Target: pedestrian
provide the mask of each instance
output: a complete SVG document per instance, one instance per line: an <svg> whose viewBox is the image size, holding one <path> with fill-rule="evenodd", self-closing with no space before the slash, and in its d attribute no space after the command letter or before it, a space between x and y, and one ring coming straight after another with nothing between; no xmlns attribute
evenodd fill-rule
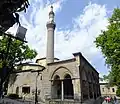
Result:
<svg viewBox="0 0 120 104"><path fill-rule="evenodd" d="M116 104L117 100L115 96L114 97L114 103Z"/></svg>

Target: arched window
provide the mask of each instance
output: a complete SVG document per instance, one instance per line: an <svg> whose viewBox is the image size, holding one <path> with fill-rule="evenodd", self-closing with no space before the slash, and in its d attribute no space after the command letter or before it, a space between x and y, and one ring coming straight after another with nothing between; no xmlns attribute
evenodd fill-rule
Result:
<svg viewBox="0 0 120 104"><path fill-rule="evenodd" d="M104 92L104 88L102 88L102 92Z"/></svg>
<svg viewBox="0 0 120 104"><path fill-rule="evenodd" d="M116 89L112 88L112 92L115 92L115 90Z"/></svg>
<svg viewBox="0 0 120 104"><path fill-rule="evenodd" d="M64 99L73 99L74 94L73 91L73 86L71 76L68 74L66 74L64 78L63 84L64 86Z"/></svg>
<svg viewBox="0 0 120 104"><path fill-rule="evenodd" d="M57 75L56 74L53 81L52 90L52 98L59 99L61 98L61 84L60 77Z"/></svg>

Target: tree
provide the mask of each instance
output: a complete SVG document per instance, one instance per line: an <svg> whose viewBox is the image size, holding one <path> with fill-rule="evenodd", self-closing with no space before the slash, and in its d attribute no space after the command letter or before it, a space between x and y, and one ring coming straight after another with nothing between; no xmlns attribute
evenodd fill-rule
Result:
<svg viewBox="0 0 120 104"><path fill-rule="evenodd" d="M0 30L4 32L11 27L16 23L19 23L20 26L19 18L19 14L16 12L20 12L24 10L26 12L27 7L28 9L29 4L28 0L1 0L0 3L0 26L1 24Z"/></svg>
<svg viewBox="0 0 120 104"><path fill-rule="evenodd" d="M106 61L107 66L111 69L109 74L108 77L106 77L112 85L115 85L119 87L120 85L120 10L119 8L115 8L117 9L114 9L112 16L108 19L109 23L108 27L107 25L107 29L106 31L102 31L100 35L96 38L95 43L96 43L96 47L100 48L103 54Z"/></svg>
<svg viewBox="0 0 120 104"><path fill-rule="evenodd" d="M14 66L15 68L16 64L22 63L24 61L29 59L31 60L36 57L37 53L35 50L29 48L29 46L23 42L9 37L4 35L3 33L2 36L0 38L0 91L2 88L2 86L6 79L8 79L8 78L10 74L10 72L11 74L14 68L15 70Z"/></svg>
<svg viewBox="0 0 120 104"><path fill-rule="evenodd" d="M116 95L119 96L120 96L120 88L119 86L116 92Z"/></svg>

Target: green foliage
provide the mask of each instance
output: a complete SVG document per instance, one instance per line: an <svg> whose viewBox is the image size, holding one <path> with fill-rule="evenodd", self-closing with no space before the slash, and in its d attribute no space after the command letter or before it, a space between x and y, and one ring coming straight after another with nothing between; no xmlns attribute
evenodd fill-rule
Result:
<svg viewBox="0 0 120 104"><path fill-rule="evenodd" d="M117 9L114 9L112 16L108 19L109 23L109 24L106 31L102 31L100 35L97 37L95 42L97 47L100 48L105 58L106 62L106 63L111 70L110 73L107 78L109 79L109 81L111 84L119 86L120 84L120 10L119 8L115 8Z"/></svg>
<svg viewBox="0 0 120 104"><path fill-rule="evenodd" d="M120 87L119 87L116 92L116 94L119 98L120 96Z"/></svg>
<svg viewBox="0 0 120 104"><path fill-rule="evenodd" d="M23 63L21 62L29 59L31 60L36 57L37 53L35 50L29 48L29 46L23 42L20 41L9 37L4 35L3 33L0 37L0 92L2 91L2 87L4 82L5 82L4 87L5 90L7 88L5 88L8 82L7 78L11 82L11 84L14 83L15 79L16 81L17 74L13 74L12 76L12 80L9 78L10 74L14 68L15 65L16 67L16 64ZM21 67L21 66L17 69L19 70Z"/></svg>
<svg viewBox="0 0 120 104"><path fill-rule="evenodd" d="M20 26L19 16L18 12L25 11L26 13L26 10L29 6L30 5L28 0L0 0L0 31L5 32L6 31L16 23L18 23Z"/></svg>
<svg viewBox="0 0 120 104"><path fill-rule="evenodd" d="M35 50L31 49L30 49L28 45L18 40L12 39L11 39L8 37L4 35L2 35L0 39L0 53L1 57L0 58L0 68L2 68L4 63L6 63L7 66L13 66L17 63L20 63L25 60L30 59L30 60L36 57L37 53Z"/></svg>

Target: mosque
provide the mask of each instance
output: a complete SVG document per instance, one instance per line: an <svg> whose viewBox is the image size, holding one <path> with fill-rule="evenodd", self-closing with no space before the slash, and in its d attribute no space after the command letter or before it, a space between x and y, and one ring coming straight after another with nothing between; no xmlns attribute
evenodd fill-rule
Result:
<svg viewBox="0 0 120 104"><path fill-rule="evenodd" d="M54 17L55 15L53 11L53 6L51 6L51 9L49 13L49 20L46 25L47 29L47 48L46 57L38 59L37 59L35 64L32 64L28 63L22 64L22 68L11 75L9 84L8 89L8 94L12 93L17 94L21 97L25 98L26 99L35 99L35 94L37 93L39 103L40 102L45 102L46 100L53 101L60 101L83 101L87 100L94 99L100 96L99 76L99 73L94 68L84 57L81 52L73 53L73 58L65 60L58 60L60 59L54 57L54 31L56 27L56 22L55 24Z"/></svg>

